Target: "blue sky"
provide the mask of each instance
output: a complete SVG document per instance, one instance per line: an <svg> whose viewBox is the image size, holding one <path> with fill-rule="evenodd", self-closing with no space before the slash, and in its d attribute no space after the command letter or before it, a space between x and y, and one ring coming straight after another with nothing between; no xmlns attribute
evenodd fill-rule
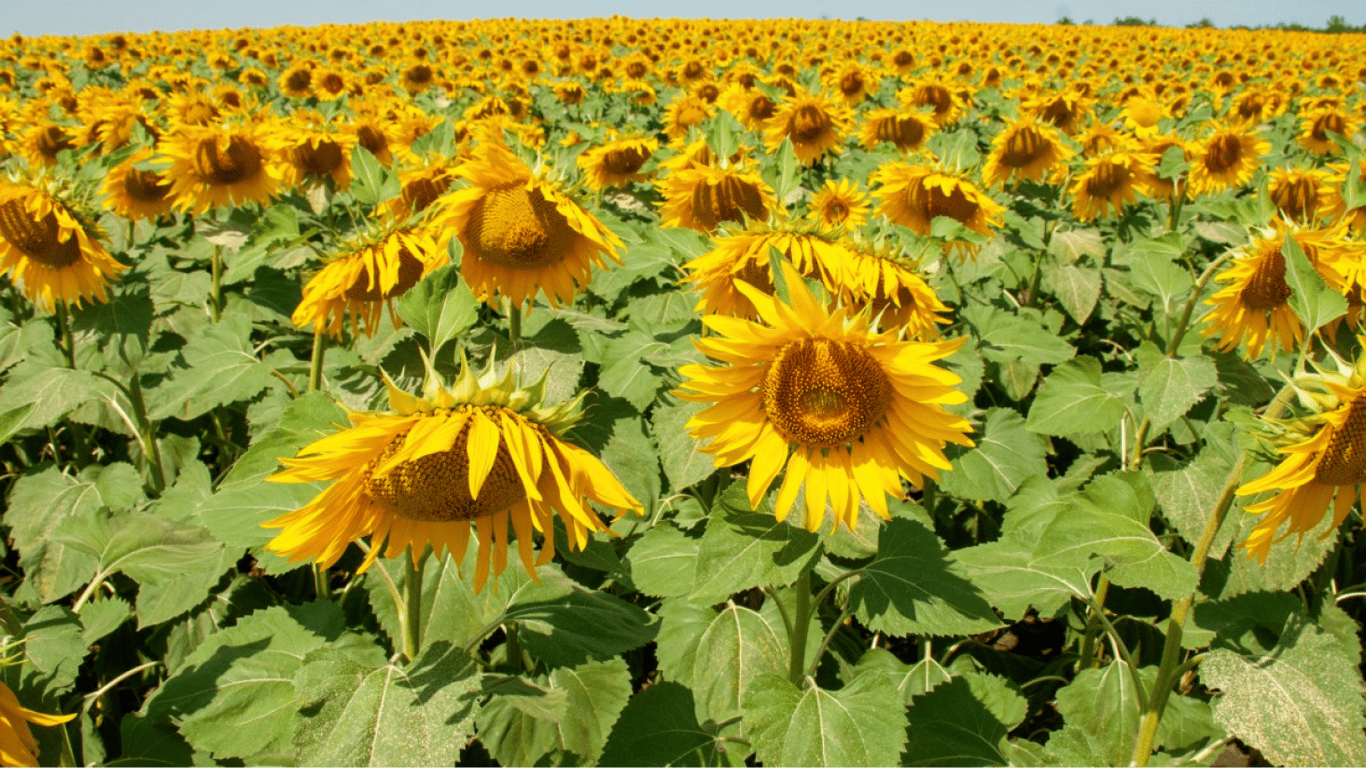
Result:
<svg viewBox="0 0 1366 768"><path fill-rule="evenodd" d="M197 28L211 29L379 21L513 17L538 18L579 18L611 15L652 16L664 13L695 18L833 17L851 19L861 16L877 20L961 20L1051 24L1064 14L1080 22L1089 18L1104 24L1119 16L1135 15L1178 27L1207 16L1218 26L1274 24L1281 21L1320 26L1333 14L1340 14L1352 25L1366 24L1366 4L1360 0L1202 0L984 0L840 0L752 0L743 4L727 0L688 0L684 2L649 4L636 0L499 0L485 3L396 0L385 2L350 0L222 0L214 3L180 0L39 0L9 3L0 17L0 33L86 35L123 31L140 32Z"/></svg>

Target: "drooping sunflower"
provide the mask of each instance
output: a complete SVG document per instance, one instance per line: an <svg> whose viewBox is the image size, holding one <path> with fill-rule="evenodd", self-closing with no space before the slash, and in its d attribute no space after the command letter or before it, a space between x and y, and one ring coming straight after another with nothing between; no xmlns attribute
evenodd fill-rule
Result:
<svg viewBox="0 0 1366 768"><path fill-rule="evenodd" d="M767 295L775 291L770 252L775 249L794 265L800 274L820 281L827 286L836 286L852 254L829 237L797 227L771 228L762 223L755 223L741 232L715 238L713 249L683 265L688 274L682 282L692 284L700 294L696 309L705 314L720 314L751 319L759 318L758 310L738 285L743 283Z"/></svg>
<svg viewBox="0 0 1366 768"><path fill-rule="evenodd" d="M264 523L264 527L283 529L266 547L294 561L313 559L326 568L337 561L353 541L370 536L370 552L357 571L364 572L379 556L398 557L407 549L415 562L429 545L438 557L447 551L460 563L472 537L478 542L474 589L479 592L491 575L496 578L505 568L511 527L523 567L535 578L535 567L554 558L554 517L563 521L571 549L583 549L591 533L606 527L588 501L619 511L641 513L642 507L598 459L565 439L565 433L580 421L582 396L556 406L544 405L542 387L518 388L511 367L501 379L490 370L477 377L463 358L458 378L449 387L430 370L422 398L404 392L387 379L390 411L349 413L350 427L302 448L297 457L281 460L286 468L269 478L276 482L336 481L304 507ZM533 533L543 535L539 557L534 552Z"/></svg>
<svg viewBox="0 0 1366 768"><path fill-rule="evenodd" d="M809 201L807 217L827 229L839 228L854 229L861 226L867 221L871 207L868 194L859 189L858 185L851 180L842 178L837 181L833 179L826 180L823 186Z"/></svg>
<svg viewBox="0 0 1366 768"><path fill-rule="evenodd" d="M766 94L756 88L747 88L743 84L736 82L730 84L718 99L718 103L748 129L760 132L777 111L777 104Z"/></svg>
<svg viewBox="0 0 1366 768"><path fill-rule="evenodd" d="M935 292L917 271L917 265L906 257L900 249L867 241L846 238L840 241L850 255L844 262L844 269L835 290L843 304L853 307L866 307L883 331L902 330L910 340L937 340L940 336L938 325L950 322L944 315L951 310L939 300Z"/></svg>
<svg viewBox="0 0 1366 768"><path fill-rule="evenodd" d="M457 168L456 161L443 155L433 153L425 156L413 166L404 168L399 174L400 194L395 198L382 202L377 209L378 213L396 220L403 220L417 213L428 210L441 196L447 193L456 180Z"/></svg>
<svg viewBox="0 0 1366 768"><path fill-rule="evenodd" d="M871 68L855 59L849 59L835 68L831 69L825 79L827 88L832 92L837 92L844 103L852 107L862 102L878 89L881 83L881 77Z"/></svg>
<svg viewBox="0 0 1366 768"><path fill-rule="evenodd" d="M1214 278L1217 282L1227 284L1205 302L1214 307L1205 317L1201 335L1217 337L1216 347L1220 350L1233 350L1246 341L1248 358L1258 358L1269 341L1273 358L1277 351L1295 351L1303 340L1304 328L1288 302L1293 292L1286 280L1286 261L1282 251L1287 226L1278 220L1273 227L1243 246L1233 264Z"/></svg>
<svg viewBox="0 0 1366 768"><path fill-rule="evenodd" d="M1167 151L1173 148L1178 148L1187 164L1193 159L1198 149L1194 144L1183 139L1178 134L1170 133L1151 136L1142 142L1141 151L1155 158L1160 164ZM1181 173L1175 178L1163 178L1155 172L1148 178L1148 195L1157 200L1171 201L1178 191L1185 195L1187 182L1187 173Z"/></svg>
<svg viewBox="0 0 1366 768"><path fill-rule="evenodd" d="M251 202L266 203L278 189L283 173L274 154L269 149L269 138L265 129L255 124L212 126L186 126L165 138L159 145L159 151L172 159L172 166L167 173L178 208L199 214L216 207Z"/></svg>
<svg viewBox="0 0 1366 768"><path fill-rule="evenodd" d="M1079 130L1086 116L1090 114L1093 99L1076 91L1070 91L1066 93L1042 95L1028 100L1023 106L1026 113L1035 115L1041 121L1052 125L1064 133L1071 135Z"/></svg>
<svg viewBox="0 0 1366 768"><path fill-rule="evenodd" d="M423 227L391 225L385 228L365 232L346 244L304 285L301 300L291 318L296 327L307 328L320 324L332 338L340 338L345 321L349 317L353 336L362 328L366 335L372 335L378 327L382 310L387 306L396 327L400 323L392 302L403 295L426 275L449 262L446 246Z"/></svg>
<svg viewBox="0 0 1366 768"><path fill-rule="evenodd" d="M1301 538L1319 525L1331 504L1333 513L1331 526L1323 535L1330 535L1347 517L1360 495L1360 485L1366 481L1366 379L1360 360L1347 375L1337 371L1300 377L1301 402L1312 403L1313 410L1305 415L1266 426L1279 448L1280 462L1266 474L1239 487L1235 493L1243 497L1272 491L1272 496L1244 507L1247 513L1263 515L1242 544L1250 556L1265 564L1272 545L1294 534Z"/></svg>
<svg viewBox="0 0 1366 768"><path fill-rule="evenodd" d="M687 227L710 235L718 224L725 222L766 221L771 213L777 209L772 190L758 175L740 166L728 165L724 168L701 165L685 170L680 170L657 182L664 199L659 211L663 226Z"/></svg>
<svg viewBox="0 0 1366 768"><path fill-rule="evenodd" d="M1346 139L1352 139L1363 123L1360 118L1334 107L1323 107L1311 111L1302 118L1302 127L1297 142L1309 151L1317 155L1335 154L1341 151L1337 144L1329 137L1329 133L1335 133Z"/></svg>
<svg viewBox="0 0 1366 768"><path fill-rule="evenodd" d="M102 189L106 196L105 205L119 215L131 220L155 219L171 210L174 202L171 192L171 186L162 173L148 165L154 156L152 150L144 148L112 168L102 185Z"/></svg>
<svg viewBox="0 0 1366 768"><path fill-rule="evenodd" d="M110 255L100 240L103 236L94 216L60 190L22 183L0 182L0 270L7 273L12 282L20 286L28 299L45 311L52 312L57 302L78 305L88 301L105 302L108 284L128 268Z"/></svg>
<svg viewBox="0 0 1366 768"><path fill-rule="evenodd" d="M47 715L23 707L14 693L8 686L0 681L0 766L38 766L39 744L29 728L30 724L49 727L61 725L74 719L78 713L66 715Z"/></svg>
<svg viewBox="0 0 1366 768"><path fill-rule="evenodd" d="M351 156L358 138L354 133L342 130L316 115L298 119L297 112L295 119L276 124L270 140L273 151L281 160L282 181L287 187L295 188L331 182L336 189L347 189L351 182Z"/></svg>
<svg viewBox="0 0 1366 768"><path fill-rule="evenodd" d="M1260 157L1270 151L1270 143L1252 133L1235 128L1219 130L1203 142L1200 151L1191 164L1190 179L1190 190L1193 195L1215 192L1231 187L1241 186L1250 182L1260 162Z"/></svg>
<svg viewBox="0 0 1366 768"><path fill-rule="evenodd" d="M506 296L517 308L533 300L542 291L552 306L572 303L578 287L588 284L592 264L605 269L604 255L620 264L615 252L623 246L619 238L549 179L536 176L511 150L490 141L479 144L470 160L461 165L456 174L471 184L444 196L434 203L433 226L451 229L463 244L462 276L481 300L490 301L496 296Z"/></svg>
<svg viewBox="0 0 1366 768"><path fill-rule="evenodd" d="M48 119L35 124L23 133L18 144L20 154L34 167L50 167L57 165L59 153L64 150L74 149L75 145L70 130Z"/></svg>
<svg viewBox="0 0 1366 768"><path fill-rule="evenodd" d="M1269 175L1268 195L1286 219L1303 223L1312 223L1330 207L1334 189L1329 180L1332 175L1330 171L1322 169L1286 168L1272 171Z"/></svg>
<svg viewBox="0 0 1366 768"><path fill-rule="evenodd" d="M1087 160L1086 170L1078 176L1071 189L1074 216L1081 221L1089 221L1110 211L1119 212L1125 205L1135 202L1137 194L1146 194L1153 175L1152 168L1156 161L1155 157L1143 153L1127 152L1113 152Z"/></svg>
<svg viewBox="0 0 1366 768"><path fill-rule="evenodd" d="M628 137L615 139L602 146L588 149L579 156L577 163L584 172L589 186L592 190L600 190L610 187L624 186L630 182L644 180L640 170L658 149L658 141L653 138Z"/></svg>
<svg viewBox="0 0 1366 768"><path fill-rule="evenodd" d="M691 128L702 126L702 122L714 113L714 106L698 96L692 95L679 95L665 107L663 118L666 133L671 140L678 140L686 138Z"/></svg>
<svg viewBox="0 0 1366 768"><path fill-rule="evenodd" d="M1011 178L1039 181L1052 169L1072 156L1074 152L1063 143L1056 129L1048 125L1038 123L1033 116L1016 121L1007 121L1006 126L993 140L991 153L983 167L982 176L984 184L989 187L1003 185Z"/></svg>
<svg viewBox="0 0 1366 768"><path fill-rule="evenodd" d="M922 235L930 235L934 218L945 216L982 235L990 235L990 228L1002 224L1004 208L969 181L925 166L915 166L904 163L892 163L883 166L873 174L872 181L881 185L877 212L896 224L906 227ZM946 248L974 255L979 245L956 240L946 244Z"/></svg>
<svg viewBox="0 0 1366 768"><path fill-rule="evenodd" d="M963 402L967 397L954 388L961 378L933 364L961 347L962 340L926 344L901 340L898 331L876 332L864 311L853 315L847 307L826 308L814 298L792 266L783 266L792 306L740 284L764 322L711 315L702 320L715 334L695 340L696 347L718 364L683 366L679 397L709 405L687 422L687 428L720 467L752 460L745 490L756 509L779 475L784 473L775 504L775 517L784 521L796 503L804 510L804 526L813 532L823 525L827 503L833 512L834 525L856 526L861 499L880 517L889 519L885 496L904 498L903 478L918 487L950 466L942 451L947 442L971 446L969 422L946 411L943 406Z"/></svg>
<svg viewBox="0 0 1366 768"><path fill-rule="evenodd" d="M908 109L877 109L864 113L860 131L860 143L865 149L874 150L879 143L886 142L894 144L899 150L910 152L920 149L929 137L938 131L938 126L932 114Z"/></svg>
<svg viewBox="0 0 1366 768"><path fill-rule="evenodd" d="M808 166L827 154L838 154L852 118L852 111L841 102L833 102L818 94L803 93L784 101L776 110L765 130L765 145L770 153L776 152L784 139L789 140L799 161Z"/></svg>

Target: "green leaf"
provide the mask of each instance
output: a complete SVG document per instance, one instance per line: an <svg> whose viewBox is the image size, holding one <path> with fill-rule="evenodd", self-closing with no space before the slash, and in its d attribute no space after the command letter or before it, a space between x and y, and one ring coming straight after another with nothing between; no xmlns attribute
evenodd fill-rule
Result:
<svg viewBox="0 0 1366 768"><path fill-rule="evenodd" d="M75 684L77 675L87 653L87 644L84 639L80 619L67 606L46 606L41 608L26 621L23 628L23 651L25 659L45 678L43 689L54 693L69 689Z"/></svg>
<svg viewBox="0 0 1366 768"><path fill-rule="evenodd" d="M1023 616L1032 605L1041 615L1050 615L1074 597L1088 597L1091 593L1091 580L1102 564L1093 560L1066 562L1046 559L1035 555L1032 547L1026 547L1017 542L1003 540L953 551L956 559L966 567L975 585L983 591L989 603L1007 616Z"/></svg>
<svg viewBox="0 0 1366 768"><path fill-rule="evenodd" d="M407 667L385 662L377 653L360 660L338 648L326 647L308 653L295 677L296 703L302 710L302 722L295 734L298 762L307 765L453 765L473 729L475 712L480 698L482 677L471 658L447 642L438 642L427 648Z"/></svg>
<svg viewBox="0 0 1366 768"><path fill-rule="evenodd" d="M849 604L860 621L872 630L896 636L915 635L966 635L988 631L1002 624L980 592L967 578L967 570L959 566L938 537L917 520L893 519L880 527L878 551L872 562L863 567L849 593Z"/></svg>
<svg viewBox="0 0 1366 768"><path fill-rule="evenodd" d="M1175 240L1169 243L1162 240L1139 240L1129 245L1127 251L1130 281L1135 289L1156 297L1162 302L1163 310L1169 316L1184 304L1194 286L1194 281L1187 269L1175 263L1184 251L1184 243L1177 234Z"/></svg>
<svg viewBox="0 0 1366 768"><path fill-rule="evenodd" d="M744 695L744 726L759 760L768 765L841 766L879 766L896 764L906 742L906 720L900 696L891 683L872 675L858 677L842 689L832 692L821 689L809 683L800 690L782 676L769 674L756 678Z"/></svg>
<svg viewBox="0 0 1366 768"><path fill-rule="evenodd" d="M1039 321L1037 312L1033 314L1008 312L998 308L976 305L963 311L963 316L974 329L980 341L979 350L988 361L1003 362L1019 359L1029 363L1056 365L1072 358L1076 353L1076 349L1055 332L1044 327Z"/></svg>
<svg viewBox="0 0 1366 768"><path fill-rule="evenodd" d="M4 518L20 555L19 563L43 602L52 602L72 592L90 580L97 570L98 560L83 549L70 547L54 537L56 532L64 529L68 521L88 516L107 504L98 481L103 473L120 474L132 467L120 464L116 471L93 465L74 478L51 466L21 477L14 483ZM111 490L111 503L118 494L118 490Z"/></svg>
<svg viewBox="0 0 1366 768"><path fill-rule="evenodd" d="M787 633L778 617L768 618L748 608L731 604L716 614L698 639L691 676L688 681L695 697L698 715L717 723L741 714L741 698L760 674L786 674L789 658Z"/></svg>
<svg viewBox="0 0 1366 768"><path fill-rule="evenodd" d="M1116 660L1102 668L1083 670L1067 685L1058 690L1056 696L1057 708L1068 725L1079 727L1090 735L1103 752L1106 764L1118 765L1127 761L1133 749L1134 734L1138 731L1141 712L1135 678L1127 664L1122 660ZM1148 668L1140 678L1147 692L1155 678L1155 668Z"/></svg>
<svg viewBox="0 0 1366 768"><path fill-rule="evenodd" d="M1060 257L1068 264L1076 263L1083 255L1103 259L1109 252L1104 237L1100 230L1092 228L1090 229L1054 231L1047 246L1049 252Z"/></svg>
<svg viewBox="0 0 1366 768"><path fill-rule="evenodd" d="M1026 715L1026 702L1004 679L981 673L969 672L955 677L912 700L908 715L908 746L900 764L909 766L1009 765L1007 735Z"/></svg>
<svg viewBox="0 0 1366 768"><path fill-rule="evenodd" d="M153 314L153 304L147 286L116 292L107 302L93 302L74 310L72 314L72 329L78 331L93 331L102 349L107 349L113 344L121 360L135 367L143 358L149 349Z"/></svg>
<svg viewBox="0 0 1366 768"><path fill-rule="evenodd" d="M1230 597L1241 594L1264 591L1277 592L1293 589L1312 574L1338 544L1338 537L1331 514L1326 514L1315 526L1301 536L1279 542L1272 546L1265 563L1261 563L1240 547L1234 547L1225 557L1228 562L1229 574L1219 593L1219 597ZM1232 539L1236 542L1244 542L1261 517L1256 515L1240 514L1236 520L1240 527ZM1250 502L1257 497L1250 497L1246 500Z"/></svg>
<svg viewBox="0 0 1366 768"><path fill-rule="evenodd" d="M657 524L633 542L625 558L634 584L642 594L658 597L675 597L688 595L692 591L695 577L695 564L700 548L700 541L687 535L666 521Z"/></svg>
<svg viewBox="0 0 1366 768"><path fill-rule="evenodd" d="M704 404L680 401L675 404L662 402L656 406L651 417L652 429L658 447L661 464L672 491L676 492L686 489L711 476L716 470L713 456L698 449L698 442L691 437L684 426L691 417L704 408Z"/></svg>
<svg viewBox="0 0 1366 768"><path fill-rule="evenodd" d="M214 540L204 528L143 512L114 515L102 511L72 519L53 537L62 543L95 556L98 562L96 579L106 579L119 571L138 581L140 586L136 607L140 628L161 623L187 611L203 600L222 575L231 561L222 544Z"/></svg>
<svg viewBox="0 0 1366 768"><path fill-rule="evenodd" d="M753 587L778 587L792 583L821 552L819 535L778 520L769 512L754 511L750 507L743 484L737 483L730 486L714 504L697 556L695 584L690 597L701 602L724 600L736 592Z"/></svg>
<svg viewBox="0 0 1366 768"><path fill-rule="evenodd" d="M477 716L479 738L501 765L533 765L553 750L575 753L586 765L596 763L611 729L631 695L631 675L624 660L619 658L604 662L592 662L575 668L560 668L532 679L516 678L516 686L495 687L493 697L480 710Z"/></svg>
<svg viewBox="0 0 1366 768"><path fill-rule="evenodd" d="M1108 566L1107 573L1112 582L1121 586L1146 588L1167 599L1176 599L1194 592L1199 577L1193 566L1186 560L1171 553L1144 523L1124 514L1116 514L1098 503L1080 500L1058 514L1043 535L1037 554L1046 564L1075 564L1091 557L1102 557Z"/></svg>
<svg viewBox="0 0 1366 768"><path fill-rule="evenodd" d="M38 429L56 425L71 412L90 402L101 400L112 400L121 396L114 384L87 371L55 366L33 359L20 364L8 373L5 383L0 386L0 412L11 414L8 418L15 418L14 412L27 408L27 416L17 425L12 425L11 430Z"/></svg>
<svg viewBox="0 0 1366 768"><path fill-rule="evenodd" d="M402 192L398 177L383 167L372 153L358 144L353 150L351 161L352 184L349 190L356 200L367 205L375 205L384 200L395 197Z"/></svg>
<svg viewBox="0 0 1366 768"><path fill-rule="evenodd" d="M1345 314L1347 310L1347 301L1340 292L1328 286L1313 264L1309 261L1291 233L1287 232L1281 251L1285 259L1285 280L1293 292L1287 302L1309 331L1316 330L1332 320Z"/></svg>
<svg viewBox="0 0 1366 768"><path fill-rule="evenodd" d="M1067 312L1079 325L1084 324L1094 309L1101 293L1102 279L1099 267L1083 267L1072 264L1067 264L1057 267L1046 267L1044 274L1048 286Z"/></svg>
<svg viewBox="0 0 1366 768"><path fill-rule="evenodd" d="M1151 471L1150 477L1154 493L1166 517L1187 542L1198 541L1204 526L1219 499L1220 490L1232 468L1230 461L1212 449L1205 449L1187 465L1179 469L1164 471ZM1238 519L1226 520L1208 555L1216 559L1221 558L1229 545ZM1230 515L1238 515L1237 510L1231 510Z"/></svg>
<svg viewBox="0 0 1366 768"><path fill-rule="evenodd" d="M83 607L80 618L83 629L82 638L87 645L95 643L112 632L131 616L132 608L126 600L117 596L113 596L89 602Z"/></svg>
<svg viewBox="0 0 1366 768"><path fill-rule="evenodd" d="M1117 428L1126 411L1126 405L1130 400L1133 387L1128 374L1102 373L1100 360L1087 356L1082 356L1057 367L1043 382L1029 411L1026 428L1034 432L1051 435L1069 435L1092 432L1102 432Z"/></svg>
<svg viewBox="0 0 1366 768"><path fill-rule="evenodd" d="M1357 647L1348 648L1340 639L1305 622L1304 616L1290 618L1278 646L1268 655L1246 656L1224 649L1212 650L1198 668L1203 683L1222 692L1213 702L1215 720L1241 740L1261 751L1271 763L1282 765L1366 765L1366 720L1363 716L1362 683Z"/></svg>
<svg viewBox="0 0 1366 768"><path fill-rule="evenodd" d="M219 406L253 399L276 380L271 372L276 368L294 365L297 361L291 354L282 350L271 351L264 359L258 358L250 339L251 323L243 313L230 313L195 337L181 350L184 366L171 369L169 379L146 393L151 419L158 420L172 417L188 421L207 413Z"/></svg>
<svg viewBox="0 0 1366 768"><path fill-rule="evenodd" d="M642 413L654 399L663 382L653 371L652 367L644 362L644 358L659 351L667 349L667 345L639 331L631 331L621 337L610 340L605 347L598 383L607 394L624 399Z"/></svg>
<svg viewBox="0 0 1366 768"><path fill-rule="evenodd" d="M776 191L776 199L781 202L785 200L799 188L800 180L801 164L789 139L785 138L776 151L776 160L779 171L779 179Z"/></svg>
<svg viewBox="0 0 1366 768"><path fill-rule="evenodd" d="M728 112L723 110L718 112L711 122L710 129L707 134L707 145L718 158L731 158L739 148L736 132L744 129Z"/></svg>
<svg viewBox="0 0 1366 768"><path fill-rule="evenodd" d="M460 268L452 263L433 271L402 296L398 303L398 312L403 321L428 340L429 354L435 357L445 344L472 328L478 320L479 302L460 279Z"/></svg>
<svg viewBox="0 0 1366 768"><path fill-rule="evenodd" d="M629 700L608 737L598 764L604 766L713 766L722 764L725 746L718 742L714 729L700 725L694 712L692 691L678 683L665 681L657 683L641 691Z"/></svg>
<svg viewBox="0 0 1366 768"><path fill-rule="evenodd" d="M315 603L295 609L273 607L255 612L209 636L157 690L147 702L143 711L156 720L172 718L192 745L219 758L255 758L255 762L278 763L293 762L292 738L298 721L294 679L308 653L323 648L340 637L344 629L341 610L333 603Z"/></svg>
<svg viewBox="0 0 1366 768"><path fill-rule="evenodd" d="M1025 421L1014 409L994 408L987 411L980 432L970 436L978 443L971 449L951 447L949 453L953 470L942 475L941 484L949 493L969 499L1005 501L1028 477L1047 473L1044 439L1026 429Z"/></svg>
<svg viewBox="0 0 1366 768"><path fill-rule="evenodd" d="M1182 416L1218 383L1217 369L1213 361L1206 357L1168 357L1151 342L1144 342L1137 351L1138 367L1138 394L1155 434Z"/></svg>

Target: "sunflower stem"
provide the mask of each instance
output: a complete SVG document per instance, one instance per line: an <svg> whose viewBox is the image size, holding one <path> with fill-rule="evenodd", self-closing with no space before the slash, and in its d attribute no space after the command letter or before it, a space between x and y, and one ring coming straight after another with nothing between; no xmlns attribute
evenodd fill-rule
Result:
<svg viewBox="0 0 1366 768"><path fill-rule="evenodd" d="M1166 350L1166 356L1170 358L1174 357L1188 328L1195 305L1199 300L1204 287L1219 269L1230 259L1231 255L1227 253L1214 260L1198 278L1192 289L1191 294L1184 308L1180 319L1168 343Z"/></svg>
<svg viewBox="0 0 1366 768"><path fill-rule="evenodd" d="M55 307L55 313L58 325L62 348L68 367L74 370L76 369L74 338L71 330L67 307L65 303L58 301ZM73 421L69 423L72 438L72 451L75 464L79 467L85 467L87 453L85 436L83 426ZM54 441L54 456L56 452L56 445Z"/></svg>
<svg viewBox="0 0 1366 768"><path fill-rule="evenodd" d="M509 298L508 303L509 339L514 345L520 343L522 335L522 315L520 305L514 305Z"/></svg>
<svg viewBox="0 0 1366 768"><path fill-rule="evenodd" d="M1139 767L1146 766L1153 750L1157 730L1164 707L1182 668L1180 663L1182 634L1195 597L1195 592L1183 597L1173 605L1164 642L1163 653L1151 692L1142 713L1130 765ZM1233 467L1196 543L1189 559L1196 570L1198 580L1202 575L1215 538L1233 501L1246 464L1245 453ZM1263 418L1279 418L1293 389L1287 385L1267 408Z"/></svg>
<svg viewBox="0 0 1366 768"><path fill-rule="evenodd" d="M425 548L419 557L410 551L405 553L405 562L407 570L404 586L404 618L402 625L403 656L406 662L411 663L417 656L420 649L421 627L421 607L423 572L428 552Z"/></svg>
<svg viewBox="0 0 1366 768"><path fill-rule="evenodd" d="M1174 184L1175 187L1170 205L1169 222L1169 232L1175 232L1179 226L1180 216L1185 199L1185 190L1181 188L1179 181Z"/></svg>
<svg viewBox="0 0 1366 768"><path fill-rule="evenodd" d="M326 336L322 322L315 322L313 343L310 361L308 385L307 391L311 392L321 390L322 374L326 342Z"/></svg>
<svg viewBox="0 0 1366 768"><path fill-rule="evenodd" d="M211 317L214 322L218 322L221 318L223 309L221 292L222 284L222 249L221 245L215 245L212 256L211 265L212 280L210 301L211 305Z"/></svg>
<svg viewBox="0 0 1366 768"><path fill-rule="evenodd" d="M1096 635L1100 627L1100 621L1096 613L1103 611L1109 585L1108 577L1101 573L1098 581L1094 601L1095 608L1089 620L1086 628L1077 670L1081 671L1092 667L1096 640Z"/></svg>
<svg viewBox="0 0 1366 768"><path fill-rule="evenodd" d="M315 594L318 600L327 600L331 598L330 580L327 568L315 561L312 565L313 578L315 589Z"/></svg>
<svg viewBox="0 0 1366 768"><path fill-rule="evenodd" d="M821 661L823 656L837 633L844 623L852 613L852 607L846 607L823 638L811 663L805 672L806 676L814 676Z"/></svg>
<svg viewBox="0 0 1366 768"><path fill-rule="evenodd" d="M150 467L151 484L155 494L159 495L164 491L167 485L166 473L157 438L157 425L149 418L140 382L140 376L135 373L130 379L128 394L139 429L144 433L145 451Z"/></svg>
<svg viewBox="0 0 1366 768"><path fill-rule="evenodd" d="M795 686L801 687L805 667L804 663L811 615L813 605L811 591L811 577L809 571L804 571L795 585L796 594L792 613L793 621L792 631L789 636L790 648L789 681Z"/></svg>

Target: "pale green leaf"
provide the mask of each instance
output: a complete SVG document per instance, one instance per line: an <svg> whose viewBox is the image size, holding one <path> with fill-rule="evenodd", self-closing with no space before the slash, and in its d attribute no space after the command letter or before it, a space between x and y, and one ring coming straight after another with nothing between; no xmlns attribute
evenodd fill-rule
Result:
<svg viewBox="0 0 1366 768"><path fill-rule="evenodd" d="M826 691L808 683L800 689L780 675L758 676L744 694L744 728L760 761L767 765L840 766L881 766L896 764L906 742L906 720L900 695L890 682L873 675L860 676L838 691Z"/></svg>

